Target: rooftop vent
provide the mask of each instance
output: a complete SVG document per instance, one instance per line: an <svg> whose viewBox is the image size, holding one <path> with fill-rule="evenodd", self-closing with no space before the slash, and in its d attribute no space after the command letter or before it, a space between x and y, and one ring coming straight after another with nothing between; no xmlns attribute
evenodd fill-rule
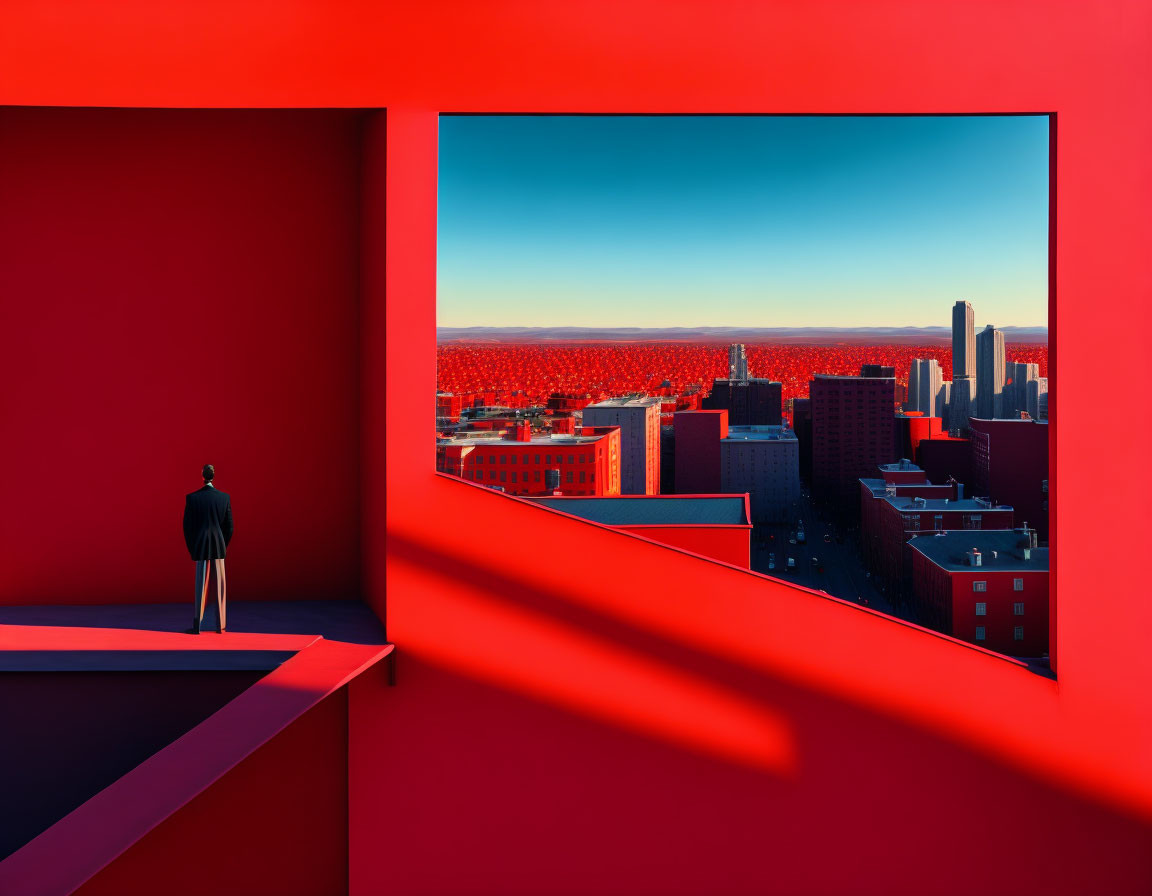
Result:
<svg viewBox="0 0 1152 896"><path fill-rule="evenodd" d="M967 555L968 565L975 567L979 567L982 566L982 557L981 553L977 548L973 547L969 551Z"/></svg>

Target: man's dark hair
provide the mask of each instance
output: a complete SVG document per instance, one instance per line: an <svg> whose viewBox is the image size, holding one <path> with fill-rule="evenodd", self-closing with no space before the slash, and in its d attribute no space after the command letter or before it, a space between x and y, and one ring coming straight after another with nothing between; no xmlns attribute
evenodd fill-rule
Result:
<svg viewBox="0 0 1152 896"><path fill-rule="evenodd" d="M210 464L205 464L202 470L203 478L205 482L211 482L214 478L214 467Z"/></svg>

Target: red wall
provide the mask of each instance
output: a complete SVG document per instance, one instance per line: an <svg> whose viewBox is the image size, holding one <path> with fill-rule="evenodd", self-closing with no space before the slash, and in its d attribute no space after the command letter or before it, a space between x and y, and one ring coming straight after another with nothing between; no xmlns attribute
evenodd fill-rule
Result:
<svg viewBox="0 0 1152 896"><path fill-rule="evenodd" d="M121 855L76 892L85 896L199 896L206 893L299 896L334 896L347 892L348 732L347 688L340 690L317 705Z"/></svg>
<svg viewBox="0 0 1152 896"><path fill-rule="evenodd" d="M1039 657L1048 652L1048 610L1049 572L985 570L981 572L956 572L951 575L952 613L950 633L963 640L975 642L976 626L985 626L986 640L980 644L990 650L1021 657ZM975 602L986 602L987 615L980 617L975 616ZM1014 639L1014 626L1023 626L1024 639L1019 642ZM1014 602L1025 603L1023 616L1013 615ZM974 581L986 581L986 592L973 592ZM1014 578L1022 578L1024 591L1014 591Z"/></svg>
<svg viewBox="0 0 1152 896"><path fill-rule="evenodd" d="M750 565L750 539L751 529L738 527L702 526L651 526L642 525L613 527L697 554L748 569Z"/></svg>
<svg viewBox="0 0 1152 896"><path fill-rule="evenodd" d="M0 213L0 271L5 341L0 364L5 490L4 553L0 603L159 602L191 598L193 569L180 533L184 494L201 486L200 466L215 463L219 488L232 494L236 533L227 562L232 599L349 598L359 591L358 332L359 116L352 112L38 109L0 108L0 170L5 178Z"/></svg>
<svg viewBox="0 0 1152 896"><path fill-rule="evenodd" d="M738 4L485 4L388 6L375 3L278 7L238 0L227 11L196 4L115 5L79 0L64 15L51 4L13 4L0 12L0 102L24 104L388 106L388 147L377 124L365 162L361 353L364 595L383 613L387 584L390 634L400 645L397 689L370 678L352 695L350 876L353 891L640 891L771 889L796 892L1148 892L1152 701L1145 667L1152 606L1129 570L1059 546L1086 543L1099 523L1098 443L1058 424L1065 405L1125 420L1130 435L1108 446L1116 469L1142 469L1150 420L1130 412L1144 372L1152 271L1142 262L1152 235L1147 206L1152 120L1140 114L1152 83L1146 3L1007 2ZM1065 376L1051 396L1053 572L1059 593L1058 685L985 653L851 607L597 529L540 513L433 474L433 442L407 434L431 429L435 375L436 110L656 112L1056 112L1059 124L1053 235L1051 362L1061 370L1091 370L1107 357L1113 389L1088 376ZM4 540L27 554L0 575L68 581L108 592L133 571L110 560L63 570L60 557L105 558L73 524L51 542L20 534L6 513ZM77 488L57 442L20 433L0 441L4 469L34 472L14 493L40 533L61 511L32 506L45 492L71 517L82 503L44 477L59 467ZM543 557L554 544L594 556L606 574L599 589L576 589L566 563L484 574L484 555ZM27 395L1 390L6 427L26 428L75 375L19 377ZM1116 528L1139 531L1151 485L1142 479L1105 511ZM487 520L496 540L477 548L468 530L444 522L463 513ZM167 509L177 474L147 490L148 500ZM639 568L659 600L641 599L629 575ZM40 352L55 345L43 324L33 333ZM65 400L68 420L100 422ZM1100 326L1100 295L1117 326ZM17 345L15 359L27 367L34 350ZM93 431L115 441L123 430L101 425ZM69 346L83 348L80 333L64 329Z"/></svg>

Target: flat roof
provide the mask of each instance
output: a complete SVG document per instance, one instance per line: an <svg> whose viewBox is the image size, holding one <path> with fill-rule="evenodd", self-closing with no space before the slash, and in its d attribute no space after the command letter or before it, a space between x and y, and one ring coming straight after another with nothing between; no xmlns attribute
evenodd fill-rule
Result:
<svg viewBox="0 0 1152 896"><path fill-rule="evenodd" d="M661 403L664 399L658 396L650 396L646 397L627 397L607 399L587 406L584 410L600 408L631 407L646 407L655 404Z"/></svg>
<svg viewBox="0 0 1152 896"><path fill-rule="evenodd" d="M781 385L783 383L764 377L749 377L745 379L717 378L714 379L714 384L741 385L752 383L764 384L762 383Z"/></svg>
<svg viewBox="0 0 1152 896"><path fill-rule="evenodd" d="M530 441L521 441L500 437L485 437L479 433L474 437L457 437L438 439L436 445L441 446L453 445L468 446L486 445L512 448L532 446L549 446L569 444L583 444L596 441L605 437L604 433L589 436L566 434L532 434Z"/></svg>
<svg viewBox="0 0 1152 896"><path fill-rule="evenodd" d="M873 478L862 478L858 480L877 497L883 497L890 484L883 479ZM938 483L924 482L926 483L895 483L890 486L898 490L903 489L921 489L928 488L951 489L953 485L946 483L942 484ZM956 502L950 502L950 507Z"/></svg>
<svg viewBox="0 0 1152 896"><path fill-rule="evenodd" d="M627 495L615 497L526 497L529 501L604 525L747 525L745 496L741 495L697 496L690 495L662 496Z"/></svg>
<svg viewBox="0 0 1152 896"><path fill-rule="evenodd" d="M814 374L813 379L838 380L880 380L895 379L895 376L871 376L847 375Z"/></svg>
<svg viewBox="0 0 1152 896"><path fill-rule="evenodd" d="M922 468L908 459L901 459L900 461L892 463L877 465L880 470L888 472L898 472L902 471L915 472L923 472Z"/></svg>
<svg viewBox="0 0 1152 896"><path fill-rule="evenodd" d="M1031 548L1029 560L1022 557L1022 542L1025 538L1020 530L954 530L937 535L920 535L911 539L908 545L945 570L978 573L983 570L1049 571L1049 550L1045 548ZM966 552L974 547L981 552L981 567L969 566L966 561ZM998 556L991 556L994 550Z"/></svg>
<svg viewBox="0 0 1152 896"><path fill-rule="evenodd" d="M720 441L734 442L745 441L798 441L794 430L780 426L762 425L738 425L728 427L728 436Z"/></svg>
<svg viewBox="0 0 1152 896"><path fill-rule="evenodd" d="M920 512L937 510L966 511L978 512L985 511L1002 511L1014 509L1011 505L998 504L992 504L980 498L973 497L954 500L939 498L917 498L905 496L899 496L893 497L885 496L884 499L899 511Z"/></svg>

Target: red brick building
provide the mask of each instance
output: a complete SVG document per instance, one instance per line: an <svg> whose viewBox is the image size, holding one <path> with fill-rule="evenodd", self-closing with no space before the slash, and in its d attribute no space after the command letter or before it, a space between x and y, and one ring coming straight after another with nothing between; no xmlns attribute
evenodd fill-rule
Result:
<svg viewBox="0 0 1152 896"><path fill-rule="evenodd" d="M578 435L531 435L524 425L509 433L485 437L474 433L438 440L436 452L436 467L438 471L517 495L547 495L545 471L558 470L560 474L559 490L565 495L603 496L620 494L620 427L583 427Z"/></svg>
<svg viewBox="0 0 1152 896"><path fill-rule="evenodd" d="M906 543L915 536L953 530L969 531L991 529L1010 529L1015 522L1011 506L994 505L982 498L952 498L948 492L957 493L955 484L933 485L928 482L878 485L876 480L860 480L861 508L861 542L866 566L882 583L900 593L907 591L910 568Z"/></svg>
<svg viewBox="0 0 1152 896"><path fill-rule="evenodd" d="M677 492L684 494L721 494L721 440L728 437L728 410L677 411L674 415L675 460L675 485Z"/></svg>
<svg viewBox="0 0 1152 896"><path fill-rule="evenodd" d="M911 594L918 621L941 632L1008 655L1024 657L1046 656L1049 648L1049 549L1038 547L1035 530L1011 529L1004 531L956 532L916 537L908 545L911 561Z"/></svg>
<svg viewBox="0 0 1152 896"><path fill-rule="evenodd" d="M815 500L838 507L855 516L859 496L858 480L872 474L877 466L895 460L894 438L895 379L890 377L865 377L818 375L809 383L812 414L812 495Z"/></svg>
<svg viewBox="0 0 1152 896"><path fill-rule="evenodd" d="M970 425L972 460L972 491L976 494L986 495L995 501L1010 504L1015 508L1017 521L1035 529L1039 540L1046 543L1048 539L1049 426L1046 421L1011 419L984 420L973 418Z"/></svg>

